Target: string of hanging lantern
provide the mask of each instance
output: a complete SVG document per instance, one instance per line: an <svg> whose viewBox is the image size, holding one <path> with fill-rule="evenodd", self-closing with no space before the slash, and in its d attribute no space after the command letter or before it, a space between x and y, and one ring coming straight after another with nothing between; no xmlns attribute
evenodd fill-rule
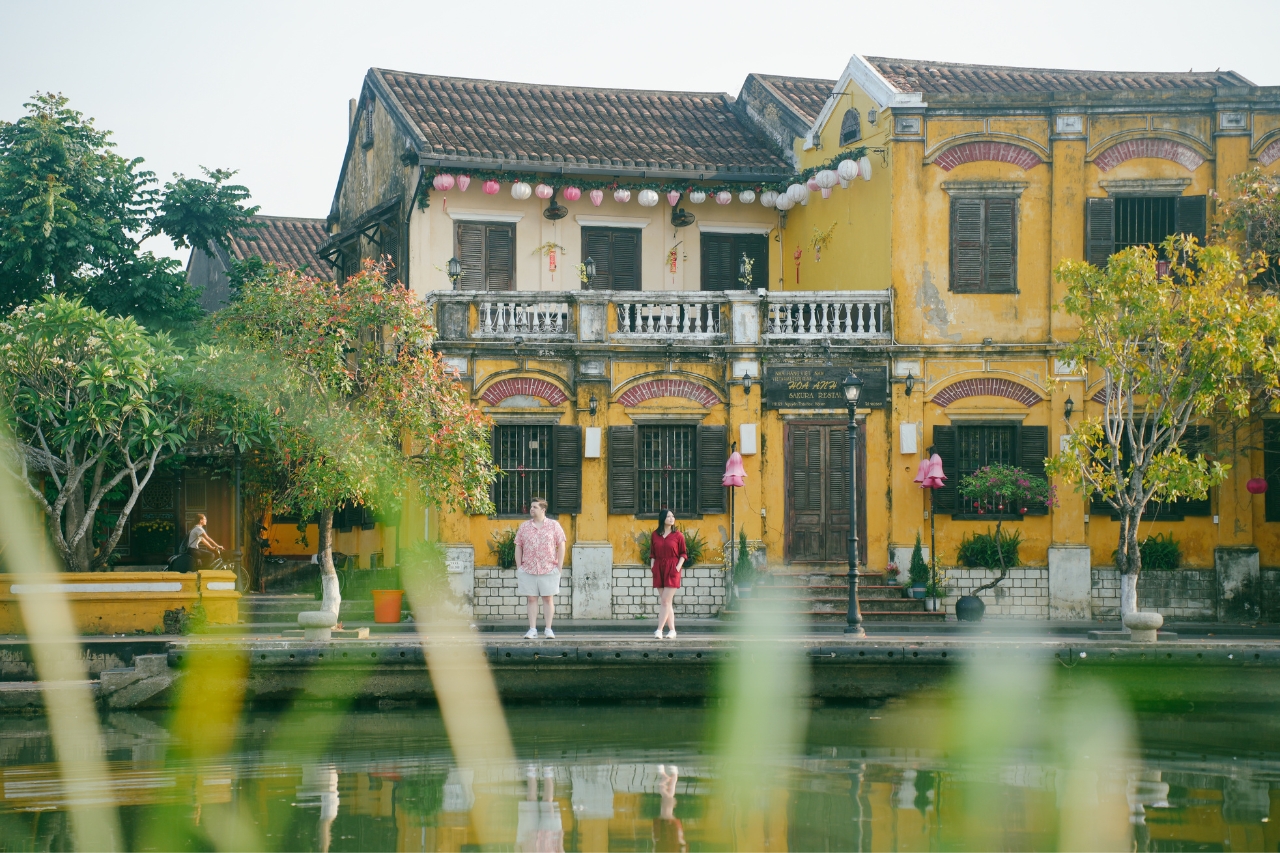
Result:
<svg viewBox="0 0 1280 853"><path fill-rule="evenodd" d="M683 196L693 205L709 201L726 206L736 198L742 204L760 203L765 207L786 211L797 205L807 204L813 193L829 199L836 186L847 190L855 179L871 180L872 170L869 153L883 153L884 149L863 146L842 152L827 162L811 167L777 182L700 184L689 181L604 180L562 175L531 176L526 172L448 168L425 170L419 186L417 202L421 208L429 207L429 192L467 191L473 183L479 183L482 194L497 195L506 183L514 200L525 200L534 195L547 201L560 193L564 201L575 202L586 196L594 206L599 207L608 193L618 203L629 203L634 197L642 207L654 207L663 195L674 208Z"/></svg>

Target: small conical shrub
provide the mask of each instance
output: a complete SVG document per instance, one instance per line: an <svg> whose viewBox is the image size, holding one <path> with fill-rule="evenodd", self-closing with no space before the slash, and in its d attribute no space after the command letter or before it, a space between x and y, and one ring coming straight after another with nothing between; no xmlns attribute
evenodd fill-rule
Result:
<svg viewBox="0 0 1280 853"><path fill-rule="evenodd" d="M912 584L926 584L930 581L928 564L923 556L921 537L918 531L911 559L909 570L909 579Z"/></svg>

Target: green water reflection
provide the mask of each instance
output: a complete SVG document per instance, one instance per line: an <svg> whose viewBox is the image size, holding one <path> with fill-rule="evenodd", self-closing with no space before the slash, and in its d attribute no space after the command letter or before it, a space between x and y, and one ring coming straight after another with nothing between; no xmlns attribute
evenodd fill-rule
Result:
<svg viewBox="0 0 1280 853"><path fill-rule="evenodd" d="M823 708L810 711L805 749L766 774L746 811L732 816L717 792L715 762L706 750L716 712L702 707L609 707L545 706L508 709L508 720L521 764L504 778L477 779L456 769L439 715L433 709L249 712L239 721L230 753L205 759L167 730L165 715L111 713L103 723L112 790L130 850L266 849L270 850L409 851L477 849L474 821L498 825L508 850L841 850L1054 849L1060 845L1062 804L1072 785L1094 799L1097 815L1119 815L1137 850L1280 850L1280 724L1273 713L1142 714L1135 721L1137 749L1113 770L1071 779L1058 753L1031 746L1004 749L997 760L977 760L937 747L945 711L892 703L881 708ZM0 850L69 850L70 834L50 739L43 718L0 718ZM975 812L989 824L986 833L972 834Z"/></svg>

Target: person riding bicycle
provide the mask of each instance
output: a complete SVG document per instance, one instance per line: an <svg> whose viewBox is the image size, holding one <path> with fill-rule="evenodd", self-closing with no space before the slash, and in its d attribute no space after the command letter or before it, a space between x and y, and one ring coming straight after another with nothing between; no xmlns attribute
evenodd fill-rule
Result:
<svg viewBox="0 0 1280 853"><path fill-rule="evenodd" d="M196 518L197 524L190 529L188 536L188 550L192 555L197 568L203 568L207 566L213 557L221 553L224 549L209 536L206 529L207 521L206 515L200 514Z"/></svg>

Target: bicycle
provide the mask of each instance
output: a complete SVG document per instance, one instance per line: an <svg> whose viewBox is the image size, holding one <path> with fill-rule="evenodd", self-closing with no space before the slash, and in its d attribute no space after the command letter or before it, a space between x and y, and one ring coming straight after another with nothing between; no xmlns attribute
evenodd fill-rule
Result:
<svg viewBox="0 0 1280 853"><path fill-rule="evenodd" d="M236 577L236 589L243 593L249 591L250 578L248 572L240 562L226 559L219 553L214 556L206 568L212 570L224 570L234 572Z"/></svg>

